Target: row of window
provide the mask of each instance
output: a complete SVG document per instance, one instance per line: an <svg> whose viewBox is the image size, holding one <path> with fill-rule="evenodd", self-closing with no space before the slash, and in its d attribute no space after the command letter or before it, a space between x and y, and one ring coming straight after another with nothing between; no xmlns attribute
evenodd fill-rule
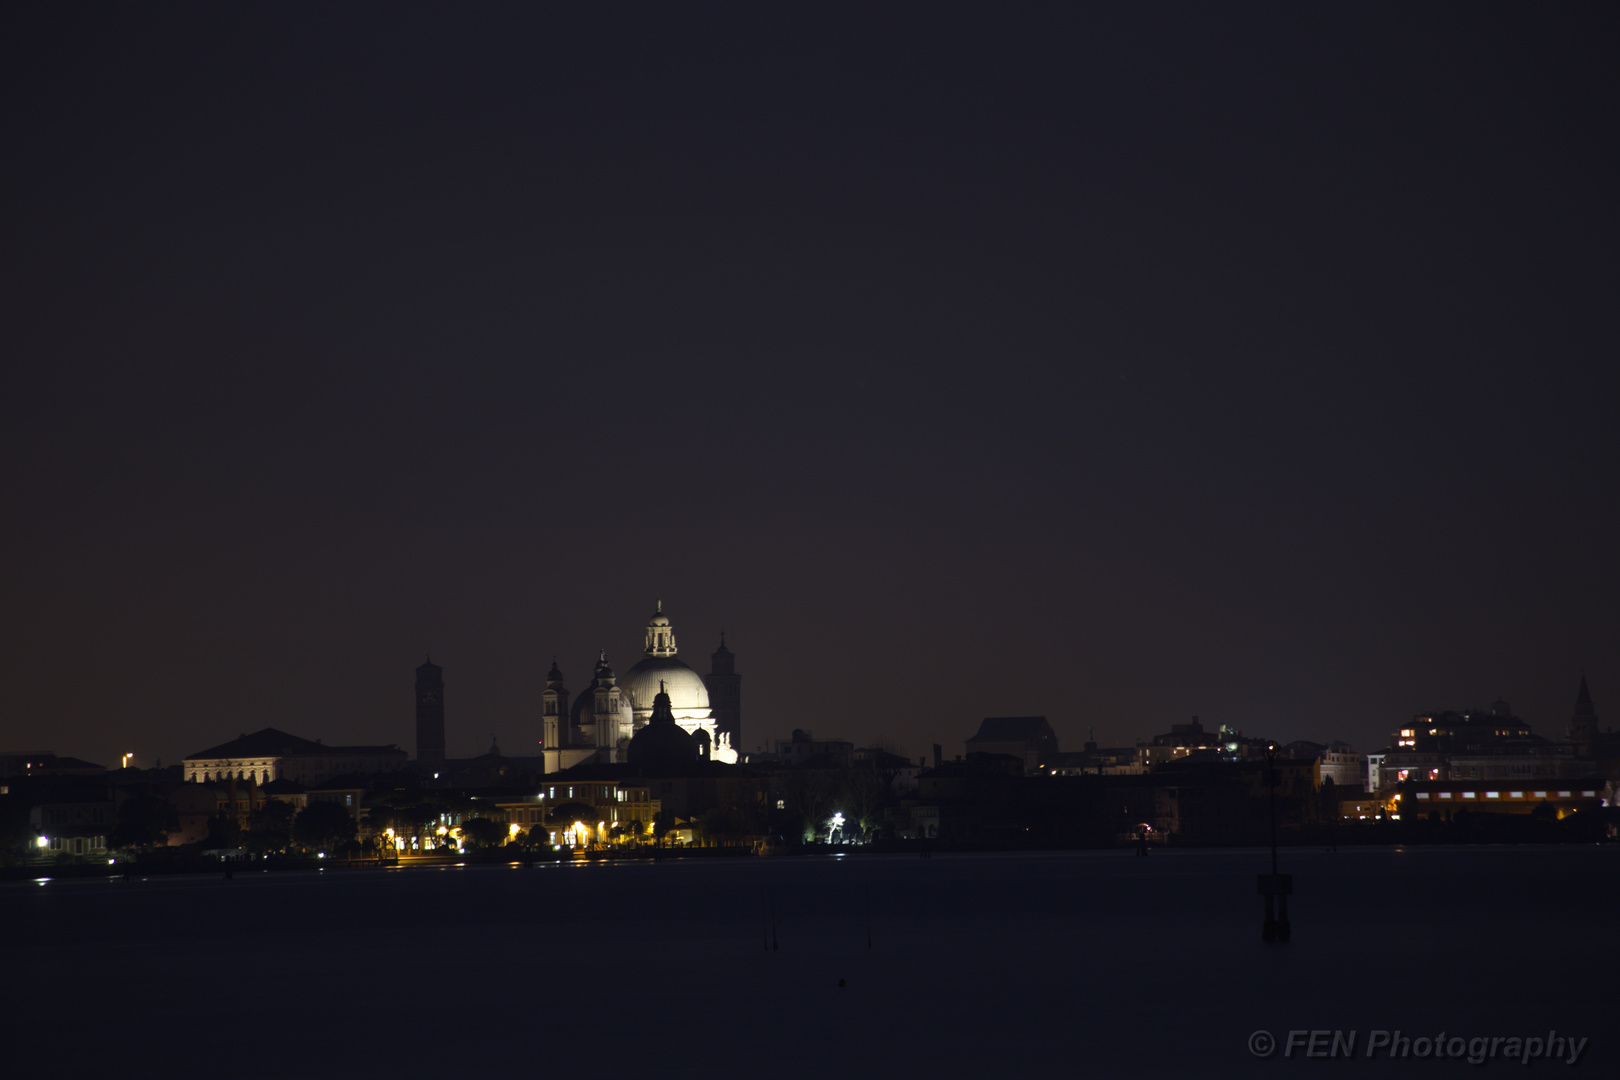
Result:
<svg viewBox="0 0 1620 1080"><path fill-rule="evenodd" d="M1539 763L1517 764L1510 766L1491 765L1487 766L1452 764L1452 774L1457 777L1474 778L1533 778L1543 773L1556 776L1557 763L1549 762L1544 764Z"/></svg>
<svg viewBox="0 0 1620 1080"><path fill-rule="evenodd" d="M1433 798L1439 800L1449 800L1455 799L1469 800L1476 799L1479 793L1473 791L1455 792L1440 792L1432 793ZM1575 797L1576 793L1569 790L1553 791L1531 791L1530 798L1545 799L1552 795L1564 799ZM1525 799L1525 791L1508 791L1505 796L1510 799ZM1498 799L1504 797L1501 791L1486 791L1482 794L1488 799ZM1579 798L1594 798L1598 794L1594 791L1580 791ZM1415 797L1420 800L1429 800L1432 794L1428 792L1416 792Z"/></svg>
<svg viewBox="0 0 1620 1080"><path fill-rule="evenodd" d="M230 770L205 770L200 775L200 782L227 781L232 779L265 783L269 782L271 778L271 770L237 770L233 777Z"/></svg>
<svg viewBox="0 0 1620 1080"><path fill-rule="evenodd" d="M50 837L49 850L55 852L76 855L82 855L93 852L102 852L106 851L105 838L101 836L72 838L54 837Z"/></svg>
<svg viewBox="0 0 1620 1080"><path fill-rule="evenodd" d="M578 785L580 799L593 797L623 802L645 801L647 796L636 797L638 793L633 789L623 789L611 784L602 785ZM569 785L562 788L566 793L563 797L567 799L576 799L576 786ZM553 799L558 798L559 786L549 786L547 795L541 797Z"/></svg>
<svg viewBox="0 0 1620 1080"><path fill-rule="evenodd" d="M42 813L42 823L47 826L76 824L87 820L91 823L104 823L106 819L106 806L82 807L45 807Z"/></svg>

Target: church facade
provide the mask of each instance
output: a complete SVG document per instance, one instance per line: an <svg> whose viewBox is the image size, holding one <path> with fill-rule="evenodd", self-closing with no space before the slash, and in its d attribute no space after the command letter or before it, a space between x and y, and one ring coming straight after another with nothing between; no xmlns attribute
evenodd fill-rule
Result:
<svg viewBox="0 0 1620 1080"><path fill-rule="evenodd" d="M644 656L619 678L603 652L595 665L589 685L572 701L559 666L553 660L542 699L542 750L547 774L588 762L624 763L632 737L651 721L659 695L666 695L673 721L696 741L702 759L736 764L740 725L740 677L735 670L735 657L726 646L723 633L719 649L711 656L711 673L706 678L679 658L674 627L659 602L645 629Z"/></svg>

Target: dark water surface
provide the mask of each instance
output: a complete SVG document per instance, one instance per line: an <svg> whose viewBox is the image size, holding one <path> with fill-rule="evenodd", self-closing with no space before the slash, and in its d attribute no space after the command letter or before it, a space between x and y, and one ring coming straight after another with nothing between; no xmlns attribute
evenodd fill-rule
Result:
<svg viewBox="0 0 1620 1080"><path fill-rule="evenodd" d="M1553 1061L1366 1059L1370 1030L1469 1037L1586 1036L1576 1075L1620 1076L1615 987L1620 971L1620 847L1286 850L1282 869L1296 876L1291 944L1263 945L1254 875L1268 867L1262 851L968 855L746 859L596 865L372 870L0 885L5 1076L213 1075L255 1077L1156 1076L1570 1075L1571 1066ZM1357 1030L1354 1059L1254 1058L1247 1043L1254 1030ZM766 949L774 906L776 950Z"/></svg>

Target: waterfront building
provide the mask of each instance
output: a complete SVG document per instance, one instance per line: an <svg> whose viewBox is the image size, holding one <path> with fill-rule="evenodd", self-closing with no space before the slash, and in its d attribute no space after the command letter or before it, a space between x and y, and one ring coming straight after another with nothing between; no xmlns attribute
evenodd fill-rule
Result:
<svg viewBox="0 0 1620 1080"><path fill-rule="evenodd" d="M329 746L272 728L265 729L187 756L183 763L185 782L206 782L233 780L255 781L261 784L283 779L306 785L316 785L345 774L367 775L400 770L408 764L408 755L396 745L378 746Z"/></svg>

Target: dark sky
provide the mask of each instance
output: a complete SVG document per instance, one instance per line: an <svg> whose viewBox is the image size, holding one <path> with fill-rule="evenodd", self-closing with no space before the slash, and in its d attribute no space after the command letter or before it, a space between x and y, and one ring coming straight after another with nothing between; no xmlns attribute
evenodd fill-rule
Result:
<svg viewBox="0 0 1620 1080"><path fill-rule="evenodd" d="M746 749L800 727L920 754L936 740L954 754L984 715L1046 714L1066 747L1142 739L1192 715L1278 738L1347 739L1365 752L1416 711L1486 705L1501 694L1543 734L1561 734L1583 669L1607 723L1620 707L1614 365L1620 354L1614 5L818 4L272 7L19 4L5 15L5 571L0 747L166 762L267 724L328 741L414 743L411 679L426 650L446 668L450 752L533 748L544 672L554 654L577 692L600 648L624 671L659 596L700 671L724 627L743 674Z"/></svg>

